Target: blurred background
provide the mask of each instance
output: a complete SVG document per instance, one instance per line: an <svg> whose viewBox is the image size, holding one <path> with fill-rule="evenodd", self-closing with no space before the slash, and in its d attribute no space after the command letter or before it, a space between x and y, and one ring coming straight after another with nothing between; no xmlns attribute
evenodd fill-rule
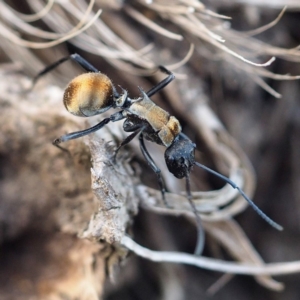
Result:
<svg viewBox="0 0 300 300"><path fill-rule="evenodd" d="M91 163L109 156L115 146L125 136L120 123L107 127L105 143L93 149L92 142L73 141L67 146L72 158L51 145L51 141L65 133L83 129L103 118L99 116L90 121L68 115L61 101L65 85L83 70L75 63L67 62L42 78L31 92L24 93L31 86L31 79L46 66L72 53L78 53L111 78L116 87L123 86L133 98L139 96L138 85L147 90L166 76L157 72L157 65L164 65L175 74L176 80L160 93L152 97L154 101L180 120L184 131L197 145L196 160L228 176L244 171L235 178L245 191L266 214L284 227L284 232L279 232L267 224L250 208L245 211L246 202L217 178L199 170L192 171L192 191L205 191L194 196L207 233L204 255L223 260L247 262L253 264L298 261L300 251L299 235L300 137L300 109L299 96L300 54L299 48L300 4L292 0L275 1L235 0L228 1L164 0L148 1L140 0L50 1L30 0L20 1L0 1L0 88L1 92L0 175L0 299L218 299L283 299L288 300L299 299L299 273L275 277L283 285L269 277L234 276L179 264L154 263L122 250L115 243L114 236L90 235L101 243L82 239L89 230L92 216L96 219L100 198L90 174ZM141 155L137 143L133 141L121 154L122 171L130 169L127 185L112 175L107 175L112 191L119 184L130 199L125 201L126 219L121 227L140 244L151 249L193 253L196 240L196 232L193 219L178 215L180 210L189 209L188 204L178 204L175 195L185 190L185 182L175 180L164 166L163 148L148 144L149 150L162 171L170 194L168 198L179 211L167 212L153 198L160 199L156 178ZM229 200L209 203L211 190ZM144 195L135 186L143 187L148 192Z"/></svg>

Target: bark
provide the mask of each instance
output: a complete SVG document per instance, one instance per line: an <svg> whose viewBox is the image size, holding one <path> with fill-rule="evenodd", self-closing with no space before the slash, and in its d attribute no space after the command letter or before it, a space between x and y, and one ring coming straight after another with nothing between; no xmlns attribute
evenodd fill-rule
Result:
<svg viewBox="0 0 300 300"><path fill-rule="evenodd" d="M63 151L51 145L51 141L64 133L83 129L85 122L66 113L61 102L62 90L56 87L42 85L29 92L24 92L30 85L30 80L18 73L2 69L0 75L1 132L0 137L1 173L0 186L1 193L0 210L1 233L0 241L3 246L0 265L0 299L30 299L34 297L42 299L97 299L102 293L106 267L110 268L127 253L118 247L118 243L123 235L132 217L137 211L137 201L132 192L132 176L127 175L130 170L122 158L122 151L117 164L112 161L113 147L100 137L95 143L90 138L71 141L65 146L69 152ZM92 163L88 145L92 150Z"/></svg>

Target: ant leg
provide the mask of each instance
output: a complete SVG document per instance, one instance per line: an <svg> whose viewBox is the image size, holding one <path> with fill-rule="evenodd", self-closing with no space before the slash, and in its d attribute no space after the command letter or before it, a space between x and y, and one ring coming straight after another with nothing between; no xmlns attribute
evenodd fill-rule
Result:
<svg viewBox="0 0 300 300"><path fill-rule="evenodd" d="M79 54L75 53L75 54L70 55L70 59L74 60L76 62L83 68L87 71L89 72L93 72L95 73L100 71L98 70L86 60L81 56Z"/></svg>
<svg viewBox="0 0 300 300"><path fill-rule="evenodd" d="M98 130L99 130L111 121L110 118L106 118L99 123L92 127L84 130L70 133L62 136L58 138L53 141L53 145L57 146L57 147L61 148L59 145L60 143L68 141L74 139L76 139L89 134Z"/></svg>
<svg viewBox="0 0 300 300"><path fill-rule="evenodd" d="M82 68L89 72L93 72L94 73L99 72L98 70L87 61L78 54L77 55L76 53L69 56L62 58L56 62L48 66L40 72L33 78L33 82L32 86L34 86L38 79L44 75L51 71L63 63L69 60L73 60L79 64Z"/></svg>
<svg viewBox="0 0 300 300"><path fill-rule="evenodd" d="M186 180L186 186L187 198L192 209L194 213L196 218L197 228L198 233L197 236L197 242L194 254L199 256L202 254L204 246L205 240L205 233L203 228L201 219L198 213L195 205L193 201L192 200L192 196L190 186L190 180L189 173L187 173Z"/></svg>
<svg viewBox="0 0 300 300"><path fill-rule="evenodd" d="M158 179L159 186L162 194L162 198L164 203L166 207L170 208L170 206L167 202L165 198L165 194L166 190L165 191L165 186L162 175L161 176L161 171L156 165L146 148L143 138L143 137L142 133L139 137L141 151L149 165L155 173Z"/></svg>
<svg viewBox="0 0 300 300"><path fill-rule="evenodd" d="M168 74L168 77L167 77L160 82L156 85L153 87L146 93L148 97L150 97L161 90L162 89L166 86L173 80L175 79L175 75L170 71L164 67L162 66L158 66L159 70L166 74Z"/></svg>
<svg viewBox="0 0 300 300"><path fill-rule="evenodd" d="M94 132L101 129L103 127L111 121L114 122L121 120L125 118L123 115L123 110L112 115L108 118L106 118L99 123L92 127L84 130L70 133L62 136L58 138L53 141L53 145L65 151L68 151L59 145L60 143L65 142L69 140L76 139Z"/></svg>
<svg viewBox="0 0 300 300"><path fill-rule="evenodd" d="M62 58L56 62L48 66L40 72L33 78L32 83L31 90L35 85L36 83L39 79L41 77L48 73L63 63L69 60L72 60L79 64L80 66L88 72L97 73L100 71L97 69L81 56L76 53L63 58ZM116 98L120 97L119 93L116 90L114 86L113 87L113 93Z"/></svg>
<svg viewBox="0 0 300 300"><path fill-rule="evenodd" d="M115 152L114 157L114 162L116 159L116 157L121 147L122 147L127 144L135 138L137 134L141 132L144 128L145 127L141 127L136 130L131 134L124 139L118 147Z"/></svg>

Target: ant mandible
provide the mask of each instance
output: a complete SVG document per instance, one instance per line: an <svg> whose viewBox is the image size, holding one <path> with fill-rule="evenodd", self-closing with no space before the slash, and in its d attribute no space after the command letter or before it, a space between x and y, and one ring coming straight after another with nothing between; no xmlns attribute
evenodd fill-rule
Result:
<svg viewBox="0 0 300 300"><path fill-rule="evenodd" d="M150 98L169 84L175 78L174 74L163 66L157 67L160 71L168 75L168 76L148 91L144 92L140 87L141 96L137 98L130 98L127 91L123 89L121 94L119 94L109 78L98 70L78 54L74 54L61 59L47 67L33 78L33 85L42 76L66 61L71 60L76 62L88 72L80 75L73 79L68 85L64 93L63 101L67 110L74 115L84 117L88 117L103 113L111 108L117 108L121 110L104 119L93 127L84 130L71 133L64 135L54 140L53 144L60 148L59 144L66 141L87 135L100 129L110 122L116 122L124 119L123 128L125 132L131 132L131 134L124 139L116 150L115 157L121 147L127 144L135 137L139 135L140 148L142 153L149 165L156 174L164 203L167 205L165 197L165 187L161 172L150 155L145 145L144 140L145 139L166 147L165 154L165 159L168 170L177 178L186 178L186 186L187 198L191 206L196 217L198 229L198 239L195 254L201 254L204 244L204 232L201 224L201 220L193 201L190 186L190 177L191 168L195 165L217 176L237 190L257 213L268 223L278 230L283 230L282 226L272 220L258 208L250 198L235 183L225 176L195 161L194 153L196 146L186 135L181 132L181 127L178 120L153 102Z"/></svg>

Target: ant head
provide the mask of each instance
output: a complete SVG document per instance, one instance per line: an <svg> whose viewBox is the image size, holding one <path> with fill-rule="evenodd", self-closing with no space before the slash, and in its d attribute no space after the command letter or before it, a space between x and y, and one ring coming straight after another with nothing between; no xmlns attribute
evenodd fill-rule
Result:
<svg viewBox="0 0 300 300"><path fill-rule="evenodd" d="M187 177L191 169L194 164L195 160L194 156L195 144L191 142L188 138L179 138L180 136L165 150L165 159L168 169L175 177L180 178Z"/></svg>
<svg viewBox="0 0 300 300"><path fill-rule="evenodd" d="M65 91L63 99L64 104L67 110L71 113L77 116L87 117L99 114L113 107L114 101L113 93L114 89L111 81L105 74L99 73L85 73L78 76L71 81L68 85Z"/></svg>

